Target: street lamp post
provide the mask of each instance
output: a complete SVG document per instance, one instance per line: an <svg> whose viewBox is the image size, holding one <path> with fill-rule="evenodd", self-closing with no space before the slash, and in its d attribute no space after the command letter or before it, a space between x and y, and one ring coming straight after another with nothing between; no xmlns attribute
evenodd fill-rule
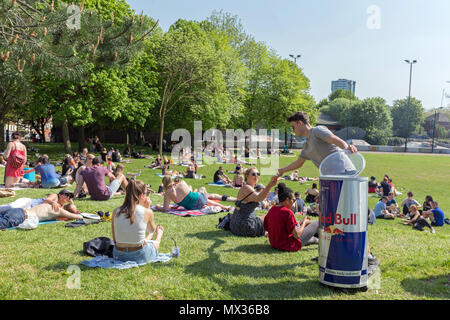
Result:
<svg viewBox="0 0 450 320"><path fill-rule="evenodd" d="M290 54L289 56L293 59L295 64L297 64L296 60L302 56L298 54L296 55ZM291 132L290 142L290 146L292 149L292 134ZM287 144L287 130L286 132L286 146Z"/></svg>
<svg viewBox="0 0 450 320"><path fill-rule="evenodd" d="M302 56L300 55L294 55L290 54L289 56L293 59L294 59L294 63L297 64L296 60Z"/></svg>
<svg viewBox="0 0 450 320"><path fill-rule="evenodd" d="M410 71L409 88L408 103L407 112L408 118L406 131L405 136L405 152L407 152L407 146L409 131L409 117L411 93L412 72L412 68L413 64L417 63L417 60L413 60L412 62L409 60L403 60L410 65Z"/></svg>

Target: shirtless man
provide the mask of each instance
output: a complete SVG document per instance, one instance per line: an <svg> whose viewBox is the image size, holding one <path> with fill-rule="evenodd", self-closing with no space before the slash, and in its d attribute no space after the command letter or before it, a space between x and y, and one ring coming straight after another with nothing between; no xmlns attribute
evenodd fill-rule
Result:
<svg viewBox="0 0 450 320"><path fill-rule="evenodd" d="M13 202L5 205L0 206L0 213L5 212L11 209L16 209L20 208L25 210L30 209L41 204L46 203L52 205L54 210L58 210L58 208L62 208L72 213L77 213L78 211L75 205L72 200L73 196L73 193L66 189L65 189L56 194L51 194L45 198L38 199L24 198L20 198Z"/></svg>
<svg viewBox="0 0 450 320"><path fill-rule="evenodd" d="M58 208L58 210L55 210L52 205L47 203L42 204L26 210L18 208L14 208L0 214L0 230L18 226L31 217L36 216L39 220L39 222L46 221L55 220L58 218L67 218L73 220L83 219L81 215L72 213L62 208Z"/></svg>

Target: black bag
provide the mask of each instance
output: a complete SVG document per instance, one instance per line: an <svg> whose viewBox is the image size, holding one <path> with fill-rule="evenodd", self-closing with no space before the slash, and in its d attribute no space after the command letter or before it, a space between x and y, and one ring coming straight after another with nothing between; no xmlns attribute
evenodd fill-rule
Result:
<svg viewBox="0 0 450 320"><path fill-rule="evenodd" d="M110 238L104 237L98 237L83 244L83 252L87 255L94 257L103 255L108 257L113 258L113 255L114 243Z"/></svg>
<svg viewBox="0 0 450 320"><path fill-rule="evenodd" d="M231 215L230 213L225 216L226 217L220 218L219 219L219 224L218 222L217 228L219 228L225 230L230 230L230 225Z"/></svg>

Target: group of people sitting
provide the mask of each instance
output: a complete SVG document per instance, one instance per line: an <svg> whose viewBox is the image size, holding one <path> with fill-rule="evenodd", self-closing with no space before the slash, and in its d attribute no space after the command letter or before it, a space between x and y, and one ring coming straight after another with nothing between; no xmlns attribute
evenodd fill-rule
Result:
<svg viewBox="0 0 450 320"><path fill-rule="evenodd" d="M391 178L386 174L385 174L381 183L377 182L375 177L373 175L370 179L368 185L368 190L369 194L375 194L378 196L385 196L387 197L390 192L393 192L395 197L402 194L396 189L394 184L393 183Z"/></svg>
<svg viewBox="0 0 450 320"><path fill-rule="evenodd" d="M423 227L428 227L433 234L435 231L433 227L440 227L444 226L445 214L439 206L438 202L434 200L431 195L427 195L422 205L414 199L414 195L411 191L407 193L407 198L402 201L400 206L394 198L395 194L391 191L387 196L382 196L380 200L375 206L372 213L369 210L369 223L373 224L376 219L394 219L397 217L403 218L402 223L406 225L411 225L416 229L423 231Z"/></svg>

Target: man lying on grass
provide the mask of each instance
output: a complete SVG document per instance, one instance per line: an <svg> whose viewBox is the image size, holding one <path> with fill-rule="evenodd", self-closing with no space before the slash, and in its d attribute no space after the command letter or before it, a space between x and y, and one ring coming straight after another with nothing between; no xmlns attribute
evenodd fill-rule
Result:
<svg viewBox="0 0 450 320"><path fill-rule="evenodd" d="M30 209L25 210L20 208L13 208L6 211L0 214L0 229L6 229L19 226L23 223L28 219L35 217L41 222L55 220L58 218L66 218L71 220L75 220L82 219L82 215L72 213L62 208L57 208L56 211L52 205L47 203L43 203Z"/></svg>
<svg viewBox="0 0 450 320"><path fill-rule="evenodd" d="M72 200L73 196L73 193L66 189L62 189L58 194L51 194L44 198L38 199L24 198L20 198L11 203L0 206L0 213L6 212L11 209L22 209L26 210L35 207L44 203L50 204L56 212L60 208L72 213L77 213L78 211L75 205Z"/></svg>

